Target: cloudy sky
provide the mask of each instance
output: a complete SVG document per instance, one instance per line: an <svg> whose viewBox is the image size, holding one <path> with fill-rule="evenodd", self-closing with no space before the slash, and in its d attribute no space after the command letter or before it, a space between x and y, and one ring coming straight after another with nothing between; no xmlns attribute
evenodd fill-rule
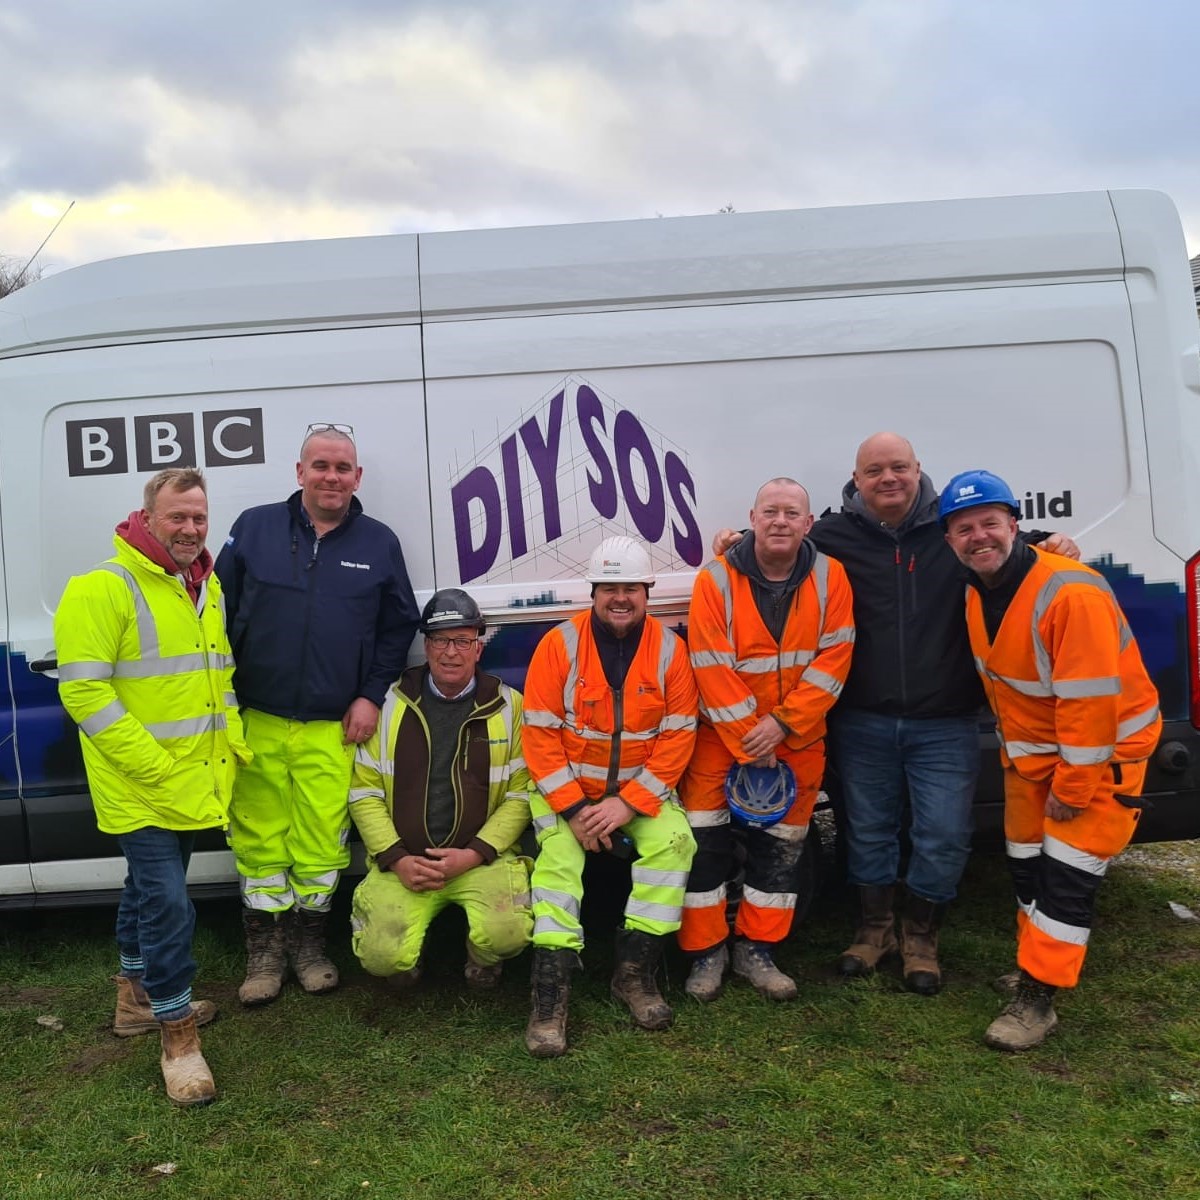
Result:
<svg viewBox="0 0 1200 1200"><path fill-rule="evenodd" d="M76 203L39 260L49 270L125 253L218 243L705 213L732 204L738 211L1107 187L1153 187L1171 193L1183 217L1191 255L1200 252L1200 6L1193 0L470 0L0 0L0 254L24 261L72 200Z"/></svg>

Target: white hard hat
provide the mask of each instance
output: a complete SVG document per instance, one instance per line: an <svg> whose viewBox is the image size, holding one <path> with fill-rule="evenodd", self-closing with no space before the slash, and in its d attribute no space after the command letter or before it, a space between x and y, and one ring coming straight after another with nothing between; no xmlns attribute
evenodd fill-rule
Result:
<svg viewBox="0 0 1200 1200"><path fill-rule="evenodd" d="M606 539L599 544L590 556L586 578L590 584L613 583L641 583L650 588L655 584L655 576L648 551L641 541L625 535L616 535Z"/></svg>

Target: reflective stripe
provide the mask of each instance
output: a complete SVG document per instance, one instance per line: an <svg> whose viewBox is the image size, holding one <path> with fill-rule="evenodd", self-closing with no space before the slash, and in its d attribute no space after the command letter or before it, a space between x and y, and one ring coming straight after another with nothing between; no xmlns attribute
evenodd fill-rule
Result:
<svg viewBox="0 0 1200 1200"><path fill-rule="evenodd" d="M550 915L541 914L536 917L533 929L533 937L548 934L563 934L576 937L580 931L580 925L566 925L560 922Z"/></svg>
<svg viewBox="0 0 1200 1200"><path fill-rule="evenodd" d="M159 644L156 625L153 616L140 587L131 572L119 564L112 562L101 563L99 569L107 571L119 577L125 582L131 593L135 612L135 620L138 632L139 656L142 660L159 657Z"/></svg>
<svg viewBox="0 0 1200 1200"><path fill-rule="evenodd" d="M736 660L735 654L731 651L704 650L691 652L691 664L694 670L709 667L724 667L735 668Z"/></svg>
<svg viewBox="0 0 1200 1200"><path fill-rule="evenodd" d="M1090 935L1090 929L1071 925L1051 918L1037 908L1035 904L1029 914L1029 921L1037 928L1055 940L1076 945L1087 945Z"/></svg>
<svg viewBox="0 0 1200 1200"><path fill-rule="evenodd" d="M563 721L555 714L548 711L525 708L523 716L524 724L529 727L544 728L559 728L563 727Z"/></svg>
<svg viewBox="0 0 1200 1200"><path fill-rule="evenodd" d="M543 888L535 888L532 893L533 903L551 905L572 916L578 918L580 909L579 899L566 892Z"/></svg>
<svg viewBox="0 0 1200 1200"><path fill-rule="evenodd" d="M719 560L713 560L702 569L710 575L722 599L726 620L726 628L727 640L730 645L734 645L733 630L733 601L731 584L727 566Z"/></svg>
<svg viewBox="0 0 1200 1200"><path fill-rule="evenodd" d="M831 695L836 699L840 696L843 686L842 682L823 671L810 667L803 672L801 680Z"/></svg>
<svg viewBox="0 0 1200 1200"><path fill-rule="evenodd" d="M703 706L705 714L712 723L733 723L754 716L757 711L757 703L755 698L751 696L734 706L713 709Z"/></svg>
<svg viewBox="0 0 1200 1200"><path fill-rule="evenodd" d="M661 800L667 800L673 793L673 789L647 769L642 768L636 778L636 782L657 798Z"/></svg>
<svg viewBox="0 0 1200 1200"><path fill-rule="evenodd" d="M797 893L764 892L749 886L743 886L743 899L759 908L767 908L788 910L796 907Z"/></svg>
<svg viewBox="0 0 1200 1200"><path fill-rule="evenodd" d="M578 678L578 650L579 640L577 628L570 620L560 624L557 628L563 640L568 667L567 675L564 681L563 690L564 723L573 729L577 724L576 714L573 707Z"/></svg>
<svg viewBox="0 0 1200 1200"><path fill-rule="evenodd" d="M127 679L148 678L198 671L209 670L210 662L203 653L189 653L175 656L155 656L145 657L135 660L122 660L115 665L114 677Z"/></svg>
<svg viewBox="0 0 1200 1200"><path fill-rule="evenodd" d="M1120 680L1118 676L1099 677L1064 680L1057 680L1052 684L1054 696L1066 699L1099 697L1119 694L1121 690Z"/></svg>
<svg viewBox="0 0 1200 1200"><path fill-rule="evenodd" d="M680 921L682 910L682 903L675 905L670 905L639 899L631 896L625 907L625 916L630 917L640 917L644 919L669 924L675 924Z"/></svg>
<svg viewBox="0 0 1200 1200"><path fill-rule="evenodd" d="M854 626L843 626L835 630L822 634L818 641L818 650L826 650L836 645L856 642L856 631Z"/></svg>
<svg viewBox="0 0 1200 1200"><path fill-rule="evenodd" d="M491 765L489 768L489 787L495 787L506 783L510 775L510 766L507 762L499 765Z"/></svg>
<svg viewBox="0 0 1200 1200"><path fill-rule="evenodd" d="M707 908L719 904L725 900L727 892L725 883L713 889L701 892L685 892L683 907L693 909Z"/></svg>
<svg viewBox="0 0 1200 1200"><path fill-rule="evenodd" d="M685 813L689 826L694 829L699 828L710 828L730 824L730 814L727 808L722 809L689 811Z"/></svg>
<svg viewBox="0 0 1200 1200"><path fill-rule="evenodd" d="M106 680L112 678L114 673L114 667L112 663L85 661L80 661L72 663L59 664L57 668L59 681L66 682L100 680Z"/></svg>
<svg viewBox="0 0 1200 1200"><path fill-rule="evenodd" d="M1051 658L1037 627L1060 589L1069 584L1095 588L1106 594L1119 612L1119 606L1109 584L1100 576L1092 573L1075 570L1054 571L1041 587L1035 599L1032 612L1032 638L1036 667L1039 679L1045 687L1053 687Z"/></svg>
<svg viewBox="0 0 1200 1200"><path fill-rule="evenodd" d="M95 737L127 715L127 711L120 700L113 700L96 713L79 722L79 729L89 737Z"/></svg>
<svg viewBox="0 0 1200 1200"><path fill-rule="evenodd" d="M687 731L695 729L697 725L697 717L690 715L667 715L661 723L660 730L664 732Z"/></svg>
<svg viewBox="0 0 1200 1200"><path fill-rule="evenodd" d="M1157 720L1160 714L1159 706L1156 704L1150 708L1125 720L1118 725L1116 735L1118 743L1124 740L1133 734L1142 730Z"/></svg>
<svg viewBox="0 0 1200 1200"><path fill-rule="evenodd" d="M335 869L312 876L294 876L294 883L312 888L330 889L337 885L340 872L336 869Z"/></svg>
<svg viewBox="0 0 1200 1200"><path fill-rule="evenodd" d="M1042 843L1019 843L1011 841L1006 841L1006 855L1011 858L1022 859L1034 858L1040 855L1042 851Z"/></svg>
<svg viewBox="0 0 1200 1200"><path fill-rule="evenodd" d="M981 660L976 659L977 665L985 674L993 680L1001 682L1013 690L1023 695L1032 697L1045 698L1053 695L1053 688L1039 681L1030 681L1001 675L988 669L981 664Z"/></svg>
<svg viewBox="0 0 1200 1200"><path fill-rule="evenodd" d="M1059 752L1063 761L1070 765L1081 766L1097 765L1105 763L1112 757L1115 750L1114 745L1098 746L1080 746L1060 745Z"/></svg>
<svg viewBox="0 0 1200 1200"><path fill-rule="evenodd" d="M560 788L574 781L575 777L569 764L542 779L536 780L539 788L544 795L549 795Z"/></svg>
<svg viewBox="0 0 1200 1200"><path fill-rule="evenodd" d="M558 815L554 813L535 816L532 820L532 825L535 833L554 827L557 823L559 819Z"/></svg>
<svg viewBox="0 0 1200 1200"><path fill-rule="evenodd" d="M1005 750L1011 758L1035 755L1057 755L1060 747L1055 743L1036 743L1015 741L1013 742L1005 742Z"/></svg>
<svg viewBox="0 0 1200 1200"><path fill-rule="evenodd" d="M605 766L582 763L575 766L576 778L595 780L606 782L609 777L609 768ZM635 777L641 770L641 766L627 766L618 768L617 779L621 782L627 782Z"/></svg>
<svg viewBox="0 0 1200 1200"><path fill-rule="evenodd" d="M1109 860L1080 849L1047 834L1043 841L1043 850L1048 857L1090 874L1103 877L1107 871Z"/></svg>
<svg viewBox="0 0 1200 1200"><path fill-rule="evenodd" d="M348 799L348 804L354 804L364 799L370 799L385 800L385 794L382 789L368 788L353 788L349 790Z"/></svg>
<svg viewBox="0 0 1200 1200"><path fill-rule="evenodd" d="M735 665L735 670L740 674L771 674L783 668L805 667L815 656L813 651L805 650L803 651L792 651L738 660Z"/></svg>
<svg viewBox="0 0 1200 1200"><path fill-rule="evenodd" d="M631 877L633 882L655 887L672 887L685 888L689 872L685 870L681 871L674 871L650 868L642 866L634 866L631 871Z"/></svg>
<svg viewBox="0 0 1200 1200"><path fill-rule="evenodd" d="M147 723L144 727L156 739L194 736L225 729L227 725L225 714L219 713L171 721Z"/></svg>
<svg viewBox="0 0 1200 1200"><path fill-rule="evenodd" d="M513 774L525 769L526 765L524 758L520 756L513 756L508 761L509 770Z"/></svg>
<svg viewBox="0 0 1200 1200"><path fill-rule="evenodd" d="M805 838L809 828L808 823L802 826L785 824L780 822L762 831L779 840L791 843L802 842Z"/></svg>

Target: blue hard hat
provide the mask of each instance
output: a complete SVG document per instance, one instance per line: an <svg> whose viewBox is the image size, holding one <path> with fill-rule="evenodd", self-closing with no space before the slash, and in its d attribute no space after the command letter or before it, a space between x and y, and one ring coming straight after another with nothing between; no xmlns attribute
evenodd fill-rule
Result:
<svg viewBox="0 0 1200 1200"><path fill-rule="evenodd" d="M950 515L970 508L994 504L1005 505L1014 517L1020 518L1021 510L1008 484L998 476L986 470L972 470L956 474L941 492L938 512L939 520L944 528Z"/></svg>
<svg viewBox="0 0 1200 1200"><path fill-rule="evenodd" d="M739 823L751 828L765 829L777 824L787 813L795 802L797 791L795 775L787 764L779 762L773 767L734 763L727 774L725 782L725 798L732 817Z"/></svg>

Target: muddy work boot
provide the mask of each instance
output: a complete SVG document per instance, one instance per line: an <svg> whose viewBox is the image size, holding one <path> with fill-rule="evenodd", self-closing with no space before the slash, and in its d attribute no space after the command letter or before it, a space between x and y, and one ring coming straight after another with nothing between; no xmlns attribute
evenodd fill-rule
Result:
<svg viewBox="0 0 1200 1200"><path fill-rule="evenodd" d="M1021 971L1015 995L984 1033L984 1041L989 1047L1012 1052L1023 1051L1040 1045L1056 1027L1058 1019L1052 1004L1056 988L1038 981L1026 972Z"/></svg>
<svg viewBox="0 0 1200 1200"><path fill-rule="evenodd" d="M658 1031L668 1029L673 1021L673 1012L659 991L656 977L664 949L665 935L656 936L639 930L622 929L617 934L615 967L610 987L611 996L617 1002L627 1007L636 1026L645 1030Z"/></svg>
<svg viewBox="0 0 1200 1200"><path fill-rule="evenodd" d="M692 965L683 989L687 995L703 1003L711 1002L717 998L723 989L724 978L729 966L729 952L726 944L722 944L692 959Z"/></svg>
<svg viewBox="0 0 1200 1200"><path fill-rule="evenodd" d="M944 906L909 893L906 899L905 910L901 920L900 946L903 962L904 982L909 991L928 996L936 995L941 990L941 973L938 961L938 935Z"/></svg>
<svg viewBox="0 0 1200 1200"><path fill-rule="evenodd" d="M732 959L733 972L746 980L764 997L773 1001L790 1001L796 997L798 989L795 981L776 966L771 955L771 944L743 939L737 939L734 944Z"/></svg>
<svg viewBox="0 0 1200 1200"><path fill-rule="evenodd" d="M858 887L861 910L861 921L851 945L837 960L837 972L844 977L860 977L870 975L884 958L897 952L899 948L894 926L894 885L884 886L862 886Z"/></svg>
<svg viewBox="0 0 1200 1200"><path fill-rule="evenodd" d="M476 991L494 991L501 981L503 966L502 962L488 964L481 962L473 945L468 942L467 949L467 960L464 970L465 981L469 989Z"/></svg>
<svg viewBox="0 0 1200 1200"><path fill-rule="evenodd" d="M117 1000L112 1032L119 1037L131 1037L157 1031L160 1023L154 1018L149 998L139 981L117 974L113 979L117 986ZM217 1007L213 1002L206 1000L192 1000L192 1013L199 1027L209 1023L217 1016Z"/></svg>
<svg viewBox="0 0 1200 1200"><path fill-rule="evenodd" d="M252 1007L268 1003L278 997L287 974L284 924L275 913L243 909L243 923L247 955L246 977L239 989L238 996L243 1005Z"/></svg>
<svg viewBox="0 0 1200 1200"><path fill-rule="evenodd" d="M208 1104L215 1099L216 1091L212 1074L202 1054L195 1015L190 1015L180 1020L159 1022L162 1042L161 1069L168 1097L175 1105L188 1106Z"/></svg>
<svg viewBox="0 0 1200 1200"><path fill-rule="evenodd" d="M525 1035L525 1044L530 1054L538 1058L554 1057L564 1054L567 1048L566 1028L570 986L570 972L581 964L574 950L535 948L531 976L531 1012Z"/></svg>
<svg viewBox="0 0 1200 1200"><path fill-rule="evenodd" d="M1016 995L1021 975L1019 968L997 976L991 983L992 990L1005 997L1012 997Z"/></svg>
<svg viewBox="0 0 1200 1200"><path fill-rule="evenodd" d="M290 911L287 927L287 950L292 969L303 990L310 994L322 994L334 990L339 984L338 968L326 957L326 934L329 912L295 908Z"/></svg>

